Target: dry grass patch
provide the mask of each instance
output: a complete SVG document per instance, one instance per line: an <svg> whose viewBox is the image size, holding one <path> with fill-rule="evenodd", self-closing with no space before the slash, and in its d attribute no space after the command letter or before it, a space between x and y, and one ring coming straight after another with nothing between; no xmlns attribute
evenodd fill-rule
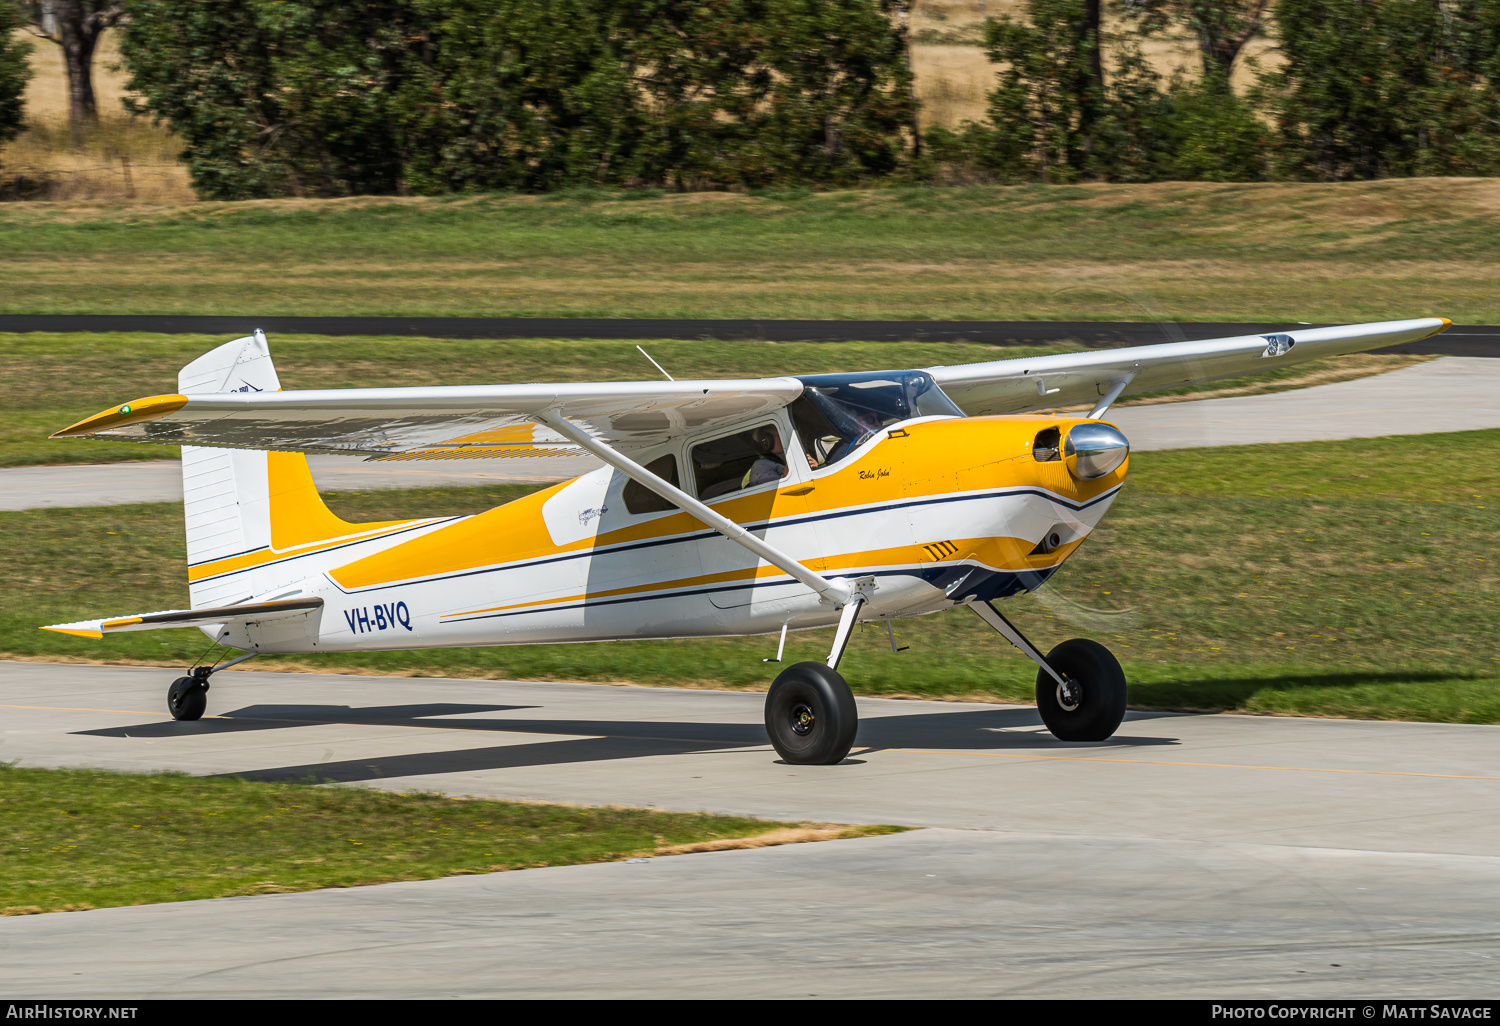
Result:
<svg viewBox="0 0 1500 1026"><path fill-rule="evenodd" d="M903 828L887 826L852 826L837 824L807 824L794 827L779 828L757 836L741 838L727 838L662 847L653 852L655 856L668 856L730 850L740 850L841 839L877 836L897 832Z"/></svg>
<svg viewBox="0 0 1500 1026"><path fill-rule="evenodd" d="M916 95L921 104L920 123L924 128L933 125L956 128L966 121L980 122L986 119L988 95L996 86L997 68L987 60L982 50L970 45L913 45L911 57Z"/></svg>
<svg viewBox="0 0 1500 1026"><path fill-rule="evenodd" d="M21 189L23 197L59 200L127 200L174 203L193 202L186 166L177 159L183 145L167 128L125 113L120 103L128 73L119 67L118 32L113 29L102 34L95 54L93 77L100 122L80 149L74 146L68 121L69 103L60 46L19 33L34 44L30 62L34 72L24 95L27 127L18 137L0 148L0 181L11 182L23 175L34 184Z"/></svg>

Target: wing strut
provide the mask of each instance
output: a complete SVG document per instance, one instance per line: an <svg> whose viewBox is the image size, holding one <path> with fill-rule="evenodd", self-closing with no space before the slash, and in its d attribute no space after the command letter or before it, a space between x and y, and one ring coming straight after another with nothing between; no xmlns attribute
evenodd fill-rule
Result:
<svg viewBox="0 0 1500 1026"><path fill-rule="evenodd" d="M1132 370L1116 380L1111 387L1099 400L1087 415L1087 419L1099 419L1118 398L1125 388L1136 376L1139 370Z"/></svg>
<svg viewBox="0 0 1500 1026"><path fill-rule="evenodd" d="M850 604L852 599L863 597L863 593L840 582L826 579L740 525L722 516L700 501L672 485L572 423L554 409L534 415L538 420L716 531L785 572L834 605L842 607Z"/></svg>

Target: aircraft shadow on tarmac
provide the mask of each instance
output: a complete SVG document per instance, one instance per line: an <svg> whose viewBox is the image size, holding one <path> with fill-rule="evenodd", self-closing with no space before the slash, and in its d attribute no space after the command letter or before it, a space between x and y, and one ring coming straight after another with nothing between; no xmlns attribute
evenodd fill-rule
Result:
<svg viewBox="0 0 1500 1026"><path fill-rule="evenodd" d="M428 703L365 707L306 705L256 705L190 722L158 720L133 726L81 731L77 734L116 737L162 737L269 730L324 724L381 725L446 729L513 730L508 720L465 719L461 720L440 718L533 709L540 706L448 703Z"/></svg>
<svg viewBox="0 0 1500 1026"><path fill-rule="evenodd" d="M255 705L199 722L156 721L146 724L81 731L76 734L120 738L150 738L342 724L372 725L517 734L561 735L560 739L269 768L219 775L281 781L348 782L674 755L703 754L769 746L763 724L672 721L481 717L475 714L525 710L534 706L429 704L374 707L299 705ZM1133 711L1128 715L1123 734L1102 743L1061 742L1041 729L1040 718L1034 709L997 708L862 718L853 760L886 748L1050 753L1178 744L1177 738L1131 735L1130 723L1172 714Z"/></svg>

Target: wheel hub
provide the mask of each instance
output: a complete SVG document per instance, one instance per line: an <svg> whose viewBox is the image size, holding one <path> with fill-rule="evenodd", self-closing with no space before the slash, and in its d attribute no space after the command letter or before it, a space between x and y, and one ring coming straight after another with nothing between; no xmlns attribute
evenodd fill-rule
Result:
<svg viewBox="0 0 1500 1026"><path fill-rule="evenodd" d="M813 709L805 702L797 702L790 711L791 729L800 736L806 736L814 728L815 716Z"/></svg>
<svg viewBox="0 0 1500 1026"><path fill-rule="evenodd" d="M1063 674L1062 682L1058 684L1056 695L1058 704L1064 711L1071 712L1076 711L1082 703L1082 689L1078 682Z"/></svg>

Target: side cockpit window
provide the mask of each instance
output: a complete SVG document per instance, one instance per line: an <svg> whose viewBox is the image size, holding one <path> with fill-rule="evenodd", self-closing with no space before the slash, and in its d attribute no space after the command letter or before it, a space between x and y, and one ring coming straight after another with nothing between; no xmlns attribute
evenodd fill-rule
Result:
<svg viewBox="0 0 1500 1026"><path fill-rule="evenodd" d="M633 480L628 480L623 489L622 494L627 511L632 514L641 514L667 511L676 508L672 503ZM676 487L680 487L677 461L675 455L668 454L645 465L647 470Z"/></svg>
<svg viewBox="0 0 1500 1026"><path fill-rule="evenodd" d="M693 447L691 455L699 499L706 501L734 492L779 480L787 475L788 470L783 442L779 431L773 425L765 425L745 432L717 439Z"/></svg>

